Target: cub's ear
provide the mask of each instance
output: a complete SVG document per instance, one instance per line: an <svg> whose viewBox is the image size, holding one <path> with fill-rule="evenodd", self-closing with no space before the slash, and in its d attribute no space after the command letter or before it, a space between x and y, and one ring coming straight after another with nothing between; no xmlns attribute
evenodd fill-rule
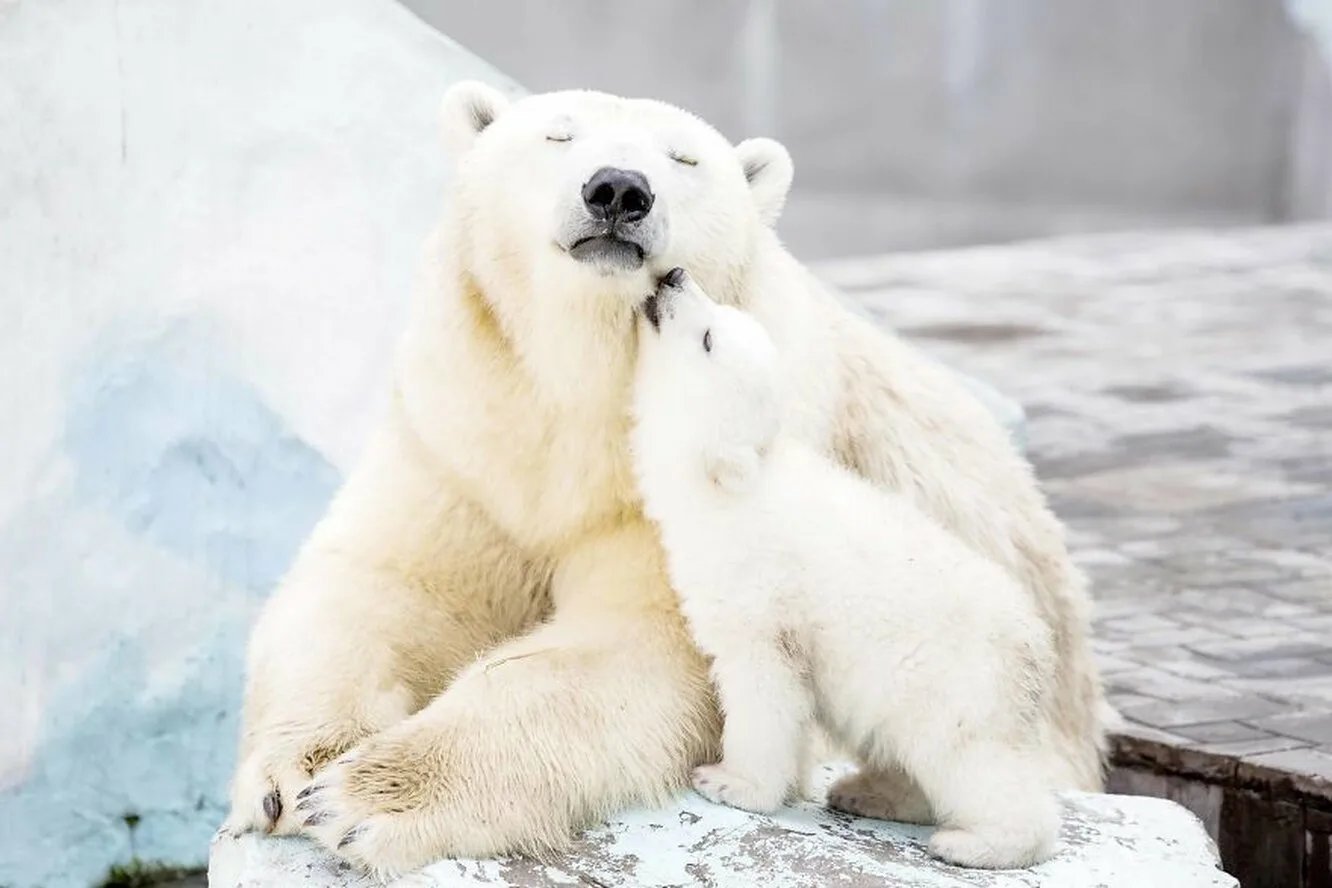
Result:
<svg viewBox="0 0 1332 888"><path fill-rule="evenodd" d="M498 117L508 105L508 99L496 89L478 81L462 81L451 87L446 93L442 102L442 129L446 147L455 159L459 157L469 149L477 136Z"/></svg>
<svg viewBox="0 0 1332 888"><path fill-rule="evenodd" d="M706 461L706 470L709 478L715 485L728 492L741 492L749 488L758 475L759 465L759 453L752 447L726 446L711 455Z"/></svg>
<svg viewBox="0 0 1332 888"><path fill-rule="evenodd" d="M742 142L735 148L760 216L769 226L774 225L779 217L791 185L793 176L793 165L788 151L777 141L766 138L754 138Z"/></svg>

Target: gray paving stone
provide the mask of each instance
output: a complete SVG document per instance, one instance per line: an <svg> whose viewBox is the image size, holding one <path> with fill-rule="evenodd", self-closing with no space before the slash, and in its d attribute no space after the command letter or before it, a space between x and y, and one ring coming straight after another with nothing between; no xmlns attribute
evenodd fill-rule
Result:
<svg viewBox="0 0 1332 888"><path fill-rule="evenodd" d="M1235 677L1235 670L1223 667L1230 665L1222 662L1193 658L1190 651L1177 649L1166 651L1159 649L1144 649L1130 648L1125 653L1126 657L1138 657L1145 661L1154 663L1158 668L1181 677L1208 682L1221 682Z"/></svg>
<svg viewBox="0 0 1332 888"><path fill-rule="evenodd" d="M1202 681L1181 677L1153 667L1141 666L1137 669L1118 673L1106 678L1107 687L1148 696L1161 700L1177 702L1227 699L1242 696L1218 682Z"/></svg>
<svg viewBox="0 0 1332 888"><path fill-rule="evenodd" d="M1210 747L1219 744L1241 741L1270 740L1275 733L1238 721L1222 721L1188 725L1180 725L1173 728L1172 732L1188 739L1206 744Z"/></svg>
<svg viewBox="0 0 1332 888"><path fill-rule="evenodd" d="M1319 612L1312 605L1289 603L1283 601L1272 605L1265 610L1263 616L1288 620L1297 620L1318 616Z"/></svg>
<svg viewBox="0 0 1332 888"><path fill-rule="evenodd" d="M1310 578L1273 584L1269 593L1274 600L1306 603L1319 608L1319 614L1327 614L1328 600L1332 598L1332 579L1324 578ZM1308 545L1313 546L1328 546L1327 534L1319 533L1310 536Z"/></svg>
<svg viewBox="0 0 1332 888"><path fill-rule="evenodd" d="M1157 698L1118 689L1112 685L1106 688L1106 697L1117 712L1122 713L1126 710L1145 704L1160 702Z"/></svg>
<svg viewBox="0 0 1332 888"><path fill-rule="evenodd" d="M1104 634L1110 637L1126 636L1135 639L1141 634L1163 631L1178 631L1180 627L1176 621L1151 613L1136 613L1132 615L1105 620L1100 623L1100 628Z"/></svg>
<svg viewBox="0 0 1332 888"><path fill-rule="evenodd" d="M1133 706L1121 711L1125 717L1159 728L1165 728L1177 731L1181 726L1207 722L1233 720L1249 720L1287 710L1286 704L1256 696L1230 692L1230 696L1208 699L1192 699L1184 701L1158 701Z"/></svg>
<svg viewBox="0 0 1332 888"><path fill-rule="evenodd" d="M1332 712L1306 711L1296 713L1289 713L1267 717L1251 719L1252 723L1269 732L1306 741L1321 747L1332 745Z"/></svg>
<svg viewBox="0 0 1332 888"><path fill-rule="evenodd" d="M1306 628L1286 617L1275 617L1265 612L1242 611L1224 616L1216 616L1206 623L1208 627L1231 638L1247 639L1266 638L1275 636L1286 638Z"/></svg>
<svg viewBox="0 0 1332 888"><path fill-rule="evenodd" d="M1258 372L1254 374L1263 378L1286 384L1308 386L1322 386L1332 382L1332 368L1323 362L1290 366Z"/></svg>
<svg viewBox="0 0 1332 888"><path fill-rule="evenodd" d="M1252 661L1237 665L1243 676L1251 678L1280 678L1329 677L1329 665L1307 656L1296 656Z"/></svg>
<svg viewBox="0 0 1332 888"><path fill-rule="evenodd" d="M1227 682L1227 686L1243 693L1261 695L1271 699L1284 701L1292 712L1304 711L1310 709L1322 711L1332 706L1332 676L1316 676L1301 678L1237 678Z"/></svg>
<svg viewBox="0 0 1332 888"><path fill-rule="evenodd" d="M1140 668L1140 664L1134 660L1122 658L1112 654L1104 653L1096 653L1096 661L1102 675L1106 676L1127 670Z"/></svg>
<svg viewBox="0 0 1332 888"><path fill-rule="evenodd" d="M1267 661L1297 657L1313 658L1332 655L1332 645L1325 638L1297 640L1284 633L1272 637L1237 639L1187 645L1199 655L1221 660L1254 660Z"/></svg>
<svg viewBox="0 0 1332 888"><path fill-rule="evenodd" d="M1216 626L1190 625L1175 622L1171 629L1136 633L1128 636L1134 649L1189 646L1228 641L1234 636Z"/></svg>
<svg viewBox="0 0 1332 888"><path fill-rule="evenodd" d="M1293 738L1272 735L1255 739L1201 744L1201 748L1215 754L1240 758L1259 754L1307 748L1312 745L1304 741Z"/></svg>

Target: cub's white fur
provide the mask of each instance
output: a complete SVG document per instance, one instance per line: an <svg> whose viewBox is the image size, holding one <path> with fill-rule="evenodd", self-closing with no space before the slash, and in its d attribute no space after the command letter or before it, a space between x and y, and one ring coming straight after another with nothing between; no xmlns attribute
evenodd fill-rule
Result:
<svg viewBox="0 0 1332 888"><path fill-rule="evenodd" d="M772 229L791 181L792 162L780 145L762 138L733 145L703 121L671 105L586 92L535 95L512 102L482 84L462 83L444 98L444 127L457 167L411 324L399 351L391 412L259 617L252 639L230 828L309 834L355 863L394 874L445 856L547 849L622 806L661 799L685 784L692 767L714 755L721 729L703 661L691 643L666 577L657 535L642 514L629 456L629 399L636 352L635 309L667 269L684 265L714 300L744 307L765 324L788 363L789 433L879 485L904 492L958 539L1015 578L1056 639L1056 690L1041 703L1062 787L1100 787L1100 690L1086 640L1086 595L1055 520L1003 431L952 374L847 311L782 247ZM638 265L624 252L577 255L581 187L607 165L642 173L655 195ZM847 784L838 804L865 811L909 803L915 790L906 778L869 787Z"/></svg>
<svg viewBox="0 0 1332 888"><path fill-rule="evenodd" d="M678 270L659 288L641 322L632 447L646 514L660 526L670 575L696 642L709 657L724 713L723 759L694 770L693 785L712 800L759 812L777 808L796 785L811 721L816 721L859 759L868 775L902 770L916 781L939 827L928 846L939 857L961 865L1000 868L1028 866L1050 855L1058 823L1050 781L1051 750L1039 714L1056 665L1049 633L1030 598L1012 577L953 537L905 497L871 485L779 431L782 389L774 345L757 321L731 307L716 306Z"/></svg>

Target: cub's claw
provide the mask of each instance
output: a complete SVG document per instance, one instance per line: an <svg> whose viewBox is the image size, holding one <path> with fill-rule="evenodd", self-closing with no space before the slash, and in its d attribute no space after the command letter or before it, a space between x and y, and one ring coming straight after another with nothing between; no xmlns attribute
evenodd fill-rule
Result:
<svg viewBox="0 0 1332 888"><path fill-rule="evenodd" d="M683 268L677 266L668 271L659 281L659 288L670 288L674 289L682 287L685 280L686 274Z"/></svg>

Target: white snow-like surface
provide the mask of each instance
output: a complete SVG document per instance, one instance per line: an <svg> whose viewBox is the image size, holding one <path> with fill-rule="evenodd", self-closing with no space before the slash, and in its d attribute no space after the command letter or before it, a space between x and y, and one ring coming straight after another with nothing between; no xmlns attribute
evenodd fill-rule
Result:
<svg viewBox="0 0 1332 888"><path fill-rule="evenodd" d="M1055 857L1029 870L989 871L960 869L929 857L924 848L931 828L848 817L806 801L768 817L711 804L690 792L665 809L628 811L582 837L569 851L545 862L517 859L443 861L391 883L398 888L462 888L466 886L603 886L611 888L670 885L716 888L804 888L839 885L921 888L1231 888L1238 883L1219 869L1216 849L1196 816L1171 801L1139 797L1074 793L1063 797L1064 823ZM218 836L214 842L209 869L210 886L275 886L371 888L379 884L304 839L274 839L252 834L240 837ZM821 788L845 766L826 766L814 785Z"/></svg>

